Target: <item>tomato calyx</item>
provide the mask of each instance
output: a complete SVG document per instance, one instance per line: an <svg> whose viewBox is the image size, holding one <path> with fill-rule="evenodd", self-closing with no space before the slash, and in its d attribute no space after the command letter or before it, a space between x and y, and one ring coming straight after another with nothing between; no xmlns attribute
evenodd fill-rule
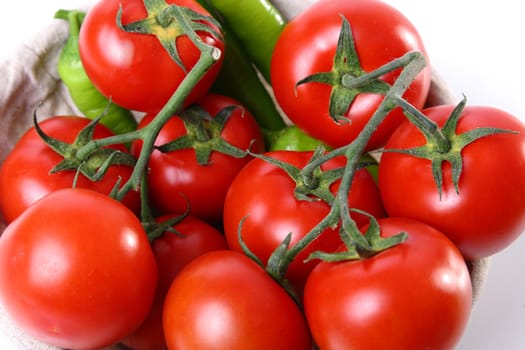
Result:
<svg viewBox="0 0 525 350"><path fill-rule="evenodd" d="M61 141L46 134L40 127L37 120L36 111L33 115L33 121L35 129L38 134L47 145L58 154L63 157L63 160L50 170L50 174L62 171L74 170L80 173L92 181L98 181L102 179L112 165L117 165L134 166L136 160L131 154L120 151L116 149L98 147L79 158L77 151L87 144L93 141L93 135L100 118L93 120L82 129L76 137L75 141L71 144Z"/></svg>
<svg viewBox="0 0 525 350"><path fill-rule="evenodd" d="M329 170L322 170L319 165L312 167L309 165L317 161L325 152L324 146L318 146L314 151L310 160L305 167L300 168L288 163L266 155L250 153L253 157L257 157L274 165L286 172L295 183L295 188L294 192L297 199L310 201L317 200L322 200L331 206L335 198L330 190L330 186L337 180L341 178L344 168L342 167Z"/></svg>
<svg viewBox="0 0 525 350"><path fill-rule="evenodd" d="M184 237L184 234L176 230L173 226L182 221L189 214L189 210L181 215L171 217L159 222L154 220L146 220L142 219L142 223L147 235L150 242L152 242L156 239L160 237L165 233L169 233L174 234L180 237Z"/></svg>
<svg viewBox="0 0 525 350"><path fill-rule="evenodd" d="M122 6L120 6L117 16L117 25L125 32L155 35L174 61L180 66L183 71L187 71L180 57L176 44L176 39L181 36L188 35L195 45L200 48L207 45L197 36L197 31L207 33L218 38L222 38L221 32L212 27L221 28L220 23L211 16L203 15L189 8L175 5L170 5L163 0L144 0L144 5L147 12L147 18L126 24L122 24Z"/></svg>
<svg viewBox="0 0 525 350"><path fill-rule="evenodd" d="M173 226L185 219L189 215L191 207L189 202L186 197L182 194L187 203L186 209L181 215L172 215L163 220L161 220L155 217L151 208L149 198L149 190L147 180L147 170L141 179L140 193L141 197L141 208L140 219L149 241L152 242L165 234L163 233L171 233L181 237L185 236L181 232L177 231Z"/></svg>
<svg viewBox="0 0 525 350"><path fill-rule="evenodd" d="M213 117L203 108L195 104L182 111L179 116L183 121L187 132L185 135L165 144L155 147L160 151L165 153L183 149L191 148L195 150L197 162L201 165L205 165L209 164L209 160L212 152L219 152L237 158L242 158L248 155L247 150L241 150L224 139L221 134L233 111L240 107L235 105L227 106L221 110Z"/></svg>
<svg viewBox="0 0 525 350"><path fill-rule="evenodd" d="M408 237L408 233L404 232L400 232L390 237L381 237L381 232L378 220L368 213L359 209L351 208L351 212L356 212L366 216L371 220L366 230L363 234L353 226L346 229L341 229L341 236L347 249L331 253L322 252L318 251L311 254L308 260L314 259L318 259L329 262L335 262L351 260L357 260L371 257L379 253L404 242Z"/></svg>
<svg viewBox="0 0 525 350"><path fill-rule="evenodd" d="M461 176L463 168L463 161L461 153L466 146L481 138L496 134L505 133L516 133L513 131L499 128L479 127L460 134L456 134L456 128L466 104L465 96L454 109L444 124L441 128L433 121L426 117L423 113L402 101L399 101L405 111L407 118L422 132L427 142L421 146L408 149L394 149L382 150L385 152L398 152L410 155L416 157L430 160L431 164L433 177L441 200L443 188L443 174L442 167L445 162L450 162L452 170L452 182L455 188L456 193L459 194L459 180Z"/></svg>
<svg viewBox="0 0 525 350"><path fill-rule="evenodd" d="M390 88L389 84L379 79L378 74L368 74L362 67L356 50L352 32L350 25L347 19L341 15L342 20L342 24L332 68L330 72L322 72L316 73L304 78L296 83L296 87L302 84L315 82L327 84L332 86L329 103L329 114L336 123L346 123L351 121L345 115L356 97L361 93L365 93L386 94Z"/></svg>

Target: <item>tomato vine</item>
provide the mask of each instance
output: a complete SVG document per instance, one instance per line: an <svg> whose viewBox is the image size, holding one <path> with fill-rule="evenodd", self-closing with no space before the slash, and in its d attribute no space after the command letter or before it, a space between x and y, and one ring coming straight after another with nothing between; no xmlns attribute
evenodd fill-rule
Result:
<svg viewBox="0 0 525 350"><path fill-rule="evenodd" d="M353 141L341 147L329 150L319 146L308 164L300 169L275 159L237 148L224 142L213 145L209 144L199 157L199 162L206 163L210 153L215 149L223 150L237 157L249 155L260 158L282 168L296 182L296 198L303 200L321 199L331 206L330 212L302 239L290 247L290 235L275 250L264 268L276 280L285 286L285 273L290 262L328 227L335 227L340 224L340 236L346 247L345 252L315 252L310 258L334 261L368 257L405 241L407 237L405 231L385 239L380 237L378 225L373 217L350 206L348 202L348 193L356 170L360 168L360 161L374 132L393 109L399 107L404 111L410 121L418 126L430 143L450 148L450 143L443 138L454 135L453 128L464 104L460 104L450 120L450 124L440 129L402 97L416 77L427 65L425 55L417 51L409 52L369 72L362 68L355 48L351 25L343 15L342 23L332 71L313 74L297 82L296 86L313 83L331 84L330 114L337 123L349 123L343 115L359 93L370 93L384 95L383 99L363 129ZM156 35L175 62L181 63L172 44L174 37L166 38L167 33L188 36L201 52L196 65L188 71L185 78L162 109L158 112L150 124L141 129L103 139L91 140L80 147L75 153L79 161L84 161L101 147L141 139L143 144L131 177L113 195L119 201L130 191L146 185L144 179L149 158L155 148L166 151L188 146L188 142L206 142L207 132L212 132L228 119L226 110L216 122L215 129L203 130L202 119L195 119L196 114L189 108L183 114L186 123L195 134L195 141L190 141L190 135L158 148L153 145L162 127L174 114L182 112L184 100L195 85L221 56L220 50L203 42L194 31L203 29L217 36L217 32L194 20L209 21L220 29L220 23L200 14L196 17L175 5L169 5L162 1L144 1L149 14L146 19L126 25L120 23L121 9L116 17L121 29L146 35ZM456 185L461 171L461 153L456 153L452 156L443 156L436 160L432 158L436 184L439 188L441 184L440 169L442 162L446 160L455 164L454 178ZM459 149L481 137L507 131L496 129L477 130L461 137ZM345 167L327 172L320 171L320 166L329 160L343 155L347 161ZM350 215L353 210L369 216L371 224L363 235ZM428 157L435 150L425 146L421 148L401 151L422 157ZM401 69L393 84L389 84L381 80L382 75ZM242 243L242 221L239 225L239 239L246 254L255 258L248 247ZM335 196L327 189L333 182L340 179L341 183ZM161 30L154 29L159 23L165 29ZM166 29L167 25L175 27L173 31ZM143 190L142 197L148 192Z"/></svg>

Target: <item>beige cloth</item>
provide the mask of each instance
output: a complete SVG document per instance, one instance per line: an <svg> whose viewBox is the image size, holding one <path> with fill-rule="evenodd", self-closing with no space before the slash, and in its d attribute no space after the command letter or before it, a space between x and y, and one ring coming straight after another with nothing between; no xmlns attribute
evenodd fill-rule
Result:
<svg viewBox="0 0 525 350"><path fill-rule="evenodd" d="M0 163L4 160L16 141L32 124L32 117L34 109L38 106L37 114L42 118L54 115L77 113L64 85L59 80L56 68L58 57L63 44L67 37L67 24L63 21L57 20L52 22L30 41L23 45L9 58L0 63L0 78L2 82L0 92ZM26 334L10 322L8 316L0 303L0 343L2 349L13 350L49 350L58 348L41 343ZM287 18L291 18L304 8L317 0L275 0L274 2ZM473 281L476 297L485 278L488 266L488 260L473 263ZM431 99L432 103L452 100L451 96L443 83L436 76ZM0 219L0 230L3 230L3 224ZM1 342L5 337L7 344Z"/></svg>

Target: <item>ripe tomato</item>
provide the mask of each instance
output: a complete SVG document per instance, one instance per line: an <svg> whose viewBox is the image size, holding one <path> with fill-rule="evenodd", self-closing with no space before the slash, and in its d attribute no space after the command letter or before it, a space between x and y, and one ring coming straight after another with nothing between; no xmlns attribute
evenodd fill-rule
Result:
<svg viewBox="0 0 525 350"><path fill-rule="evenodd" d="M442 167L443 183L441 200L433 178L430 160L415 157L395 152L383 153L379 166L379 186L386 210L392 216L410 217L427 223L435 227L448 236L459 248L467 259L475 259L492 255L507 246L525 230L525 126L521 121L505 112L491 107L473 106L465 106L456 129L456 135L480 127L495 127L519 132L519 134L497 134L483 137L464 147L461 152L463 168L459 181L459 195L453 185L450 162L444 162ZM423 145L426 139L417 128L407 122L399 127L385 146L386 149L405 149ZM424 110L424 114L442 127L455 106L440 106Z"/></svg>
<svg viewBox="0 0 525 350"><path fill-rule="evenodd" d="M247 349L256 350L278 349L310 350L312 346L307 326L301 311L290 297L260 266L243 254L229 250L206 253L194 260L185 267L175 279L167 294L164 309L164 329L169 349L216 349L243 350Z"/></svg>
<svg viewBox="0 0 525 350"><path fill-rule="evenodd" d="M156 150L152 153L149 163L148 183L152 206L161 214L174 213L181 213L186 210L189 202L192 216L196 216L211 222L218 222L222 218L223 204L227 189L238 171L248 162L251 157L237 158L218 152L213 151L207 164L198 164L195 149L188 148L165 153ZM247 150L251 146L252 152L262 152L264 148L264 142L262 133L255 120L247 110L238 107L232 113L221 132L221 137L228 142L242 150ZM187 128L181 118L173 117L164 125L155 142L156 147L188 134ZM213 117L223 108L233 105L240 105L237 101L223 95L209 94L197 102ZM153 115L146 115L139 124L138 129L142 128L151 122ZM138 156L142 144L140 140L132 145L132 153ZM200 143L196 142L195 147L200 147Z"/></svg>
<svg viewBox="0 0 525 350"><path fill-rule="evenodd" d="M107 196L87 189L62 189L47 195L29 208L7 227L0 238L0 299L14 323L29 334L47 343L69 349L93 349L111 345L138 327L148 314L154 297L157 281L157 266L148 240L140 221L127 207Z"/></svg>
<svg viewBox="0 0 525 350"><path fill-rule="evenodd" d="M295 183L284 170L262 159L252 159L239 173L229 188L224 205L224 230L230 249L242 251L238 238L239 223L245 218L241 232L242 238L248 247L262 262L266 263L270 255L289 233L292 233L291 247L302 238L327 215L330 209L328 204L320 200L298 200L295 195ZM304 263L305 259L314 251L334 251L341 243L337 228L324 230L323 234L299 254L289 267L287 277L297 288L299 293L309 273L318 261L314 260ZM376 184L371 176L364 168L356 172L349 194L350 207L363 210L377 217L382 217L384 213ZM305 166L312 156L313 152L276 151L266 153L266 155L301 168ZM344 166L346 160L341 156L323 164L322 169L328 170ZM368 219L359 214L352 215L358 225L368 224ZM338 189L339 179L329 188L334 194Z"/></svg>
<svg viewBox="0 0 525 350"><path fill-rule="evenodd" d="M119 28L116 21L119 8L122 8L121 22L125 25L146 18L147 12L143 0L103 0L97 2L90 10L84 20L79 34L79 49L82 62L87 74L97 88L115 103L128 109L149 112L156 112L162 108L187 74L171 57L161 44L158 38L152 35L126 32ZM188 71L197 63L201 51L184 35L176 39L176 44L181 61ZM222 60L221 58L205 75L193 89L185 102L189 104L207 92L218 73ZM187 7L201 14L210 15L198 4L192 0L168 0L167 3ZM198 34L205 43L223 50L225 45L221 40L199 30Z"/></svg>
<svg viewBox="0 0 525 350"><path fill-rule="evenodd" d="M167 232L152 242L152 246L159 272L159 280L154 302L148 318L135 332L124 338L121 342L132 349L149 350L162 350L167 348L162 325L162 314L165 297L172 282L182 268L195 258L207 252L215 250L227 250L227 243L221 232L205 222L194 217L187 216L181 221L172 226L179 234ZM169 218L170 216L159 217L161 222Z"/></svg>
<svg viewBox="0 0 525 350"><path fill-rule="evenodd" d="M330 0L316 2L288 23L277 41L271 63L271 81L277 101L285 113L294 123L308 134L335 148L348 144L358 135L383 99L382 95L362 93L352 103L345 116L350 120L346 123L336 123L329 114L329 100L332 86L320 83L307 83L296 86L299 81L313 74L331 71L342 22L341 15L349 21L354 37L357 53L363 69L369 72L410 51L419 51L426 55L423 43L416 29L403 14L384 2L373 0ZM418 108L423 107L430 85L431 72L428 65L415 79L403 97ZM382 146L395 127L405 118L398 107L390 114L375 132L368 144L368 150ZM392 84L400 73L399 69L381 77L386 82Z"/></svg>
<svg viewBox="0 0 525 350"><path fill-rule="evenodd" d="M0 170L0 206L6 222L11 222L32 204L47 194L59 189L72 187L76 174L75 170L60 171L52 174L48 173L64 158L49 147L32 127L21 137L5 160ZM40 128L49 136L71 144L81 130L91 121L87 118L74 116L56 116L45 120L39 123ZM93 182L80 173L76 183L76 188L88 188L104 194L109 194L119 179L124 183L130 176L134 168L127 166L121 166L113 165L100 181ZM138 192L130 191L122 202L135 212L139 212L140 200ZM113 135L108 129L99 124L95 127L94 139L104 138ZM125 153L126 149L122 146L113 147Z"/></svg>
<svg viewBox="0 0 525 350"><path fill-rule="evenodd" d="M472 300L472 288L467 267L459 251L447 237L428 225L405 218L388 218L379 220L382 237L388 237L403 231L408 233L408 240L370 258L336 263L320 262L312 272L307 281L304 294L305 313L315 342L323 350L340 349L395 350L418 349L453 349L460 338L468 321Z"/></svg>

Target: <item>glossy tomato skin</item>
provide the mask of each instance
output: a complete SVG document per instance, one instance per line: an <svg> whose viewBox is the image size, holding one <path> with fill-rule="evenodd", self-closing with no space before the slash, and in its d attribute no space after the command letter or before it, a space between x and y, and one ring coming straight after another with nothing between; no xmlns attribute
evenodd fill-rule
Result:
<svg viewBox="0 0 525 350"><path fill-rule="evenodd" d="M210 251L227 249L227 243L221 232L201 219L190 216L186 216L183 220L172 226L179 234L167 232L152 242L152 247L156 260L159 272L159 280L154 302L148 318L144 322L135 332L124 338L121 342L132 349L149 350L160 350L167 349L162 323L162 314L165 297L172 282L184 266L199 256ZM157 219L161 222L173 216L164 216Z"/></svg>
<svg viewBox="0 0 525 350"><path fill-rule="evenodd" d="M284 170L261 159L253 159L241 170L229 188L224 207L224 231L230 248L238 251L242 251L238 238L239 223L244 219L241 232L242 238L250 250L265 264L271 254L290 232L292 233L291 246L302 238L327 215L330 209L329 205L319 200L309 201L296 199L294 192L295 183ZM312 260L306 263L302 262L314 251L334 251L341 243L337 228L327 230L299 254L289 267L287 277L296 287L299 293L309 273L318 261ZM364 168L356 172L349 194L349 202L351 207L363 210L377 217L385 216L377 187L372 177ZM304 167L314 152L275 151L266 153L268 156L299 167ZM345 165L345 158L337 158L322 165L323 171L341 167ZM367 217L351 214L359 226L368 223ZM338 180L330 189L335 193L340 185Z"/></svg>
<svg viewBox="0 0 525 350"><path fill-rule="evenodd" d="M516 134L500 134L483 137L466 146L462 151L463 169L459 182L459 194L457 194L451 179L451 168L448 162L443 163L443 191L441 200L431 172L430 161L392 152L383 153L379 167L379 185L385 207L389 215L410 217L428 223L446 234L460 249L467 259L478 259L494 254L508 245L525 230L525 146L525 127L521 121L506 112L492 107L474 106L466 106L456 128L457 134L479 127L494 127L520 132ZM399 127L388 142L385 148L410 148L424 144L424 138L414 126L406 123ZM439 106L424 110L424 114L442 126L455 106Z"/></svg>
<svg viewBox="0 0 525 350"><path fill-rule="evenodd" d="M316 73L327 72L331 70L342 22L341 15L345 16L349 22L353 33L357 52L363 69L369 72L410 51L419 51L427 57L424 45L416 29L403 14L382 1L370 0L329 0L315 3L288 23L276 44L271 63L271 81L277 101L285 113L294 123L308 134L335 148L343 146L351 142L363 128L382 100L383 96L374 94L361 94L356 98L345 116L351 119L349 123L335 123L329 114L329 98L332 86L319 83L308 83L295 86L301 79ZM427 66L411 84L404 97L418 108L423 107L429 90L431 75L430 66ZM405 119L398 107L391 113L374 133L367 146L368 150L375 149L383 145L388 137L398 124ZM384 76L383 80L392 85L401 70L397 70Z"/></svg>
<svg viewBox="0 0 525 350"><path fill-rule="evenodd" d="M458 342L468 321L472 302L472 288L467 267L459 251L447 237L428 225L406 218L388 218L379 220L382 237L388 237L403 231L408 233L407 241L367 259L335 263L321 262L311 273L306 284L304 296L305 313L315 342L322 350L344 349L391 350L422 349L452 350Z"/></svg>
<svg viewBox="0 0 525 350"><path fill-rule="evenodd" d="M155 36L147 34L129 33L122 31L115 22L120 5L122 9L121 21L124 25L146 18L147 13L142 0L103 0L97 2L89 11L82 25L79 38L79 47L81 59L86 72L93 83L103 94L117 104L128 109L146 112L156 112L164 106L186 75L183 69L176 64ZM177 47L181 59L188 72L199 60L200 52L187 37L183 36L177 39ZM186 106L206 93L217 75L222 62L222 57L210 69L193 89L186 100ZM168 0L167 3L188 7L201 14L210 15L194 0ZM211 35L199 32L199 36L208 44L223 51L225 43Z"/></svg>
<svg viewBox="0 0 525 350"><path fill-rule="evenodd" d="M6 222L11 222L33 203L47 194L56 190L73 186L76 171L62 171L52 174L48 173L64 159L44 142L33 127L26 132L18 141L3 163L0 169L0 206ZM38 124L46 134L63 142L72 143L80 131L91 121L87 118L76 116L54 116L43 121ZM112 166L105 175L102 180L94 182L80 174L76 184L76 188L88 188L104 194L109 194L119 179L124 183L131 175L133 168L126 166ZM132 210L138 214L140 203L139 193L131 190L124 198L122 202ZM113 135L108 129L99 124L95 129L93 139L105 138ZM118 145L113 148L126 152L124 146Z"/></svg>
<svg viewBox="0 0 525 350"><path fill-rule="evenodd" d="M207 253L194 260L184 268L176 278L169 290L164 308L164 328L169 349L202 349L254 350L281 349L310 350L312 346L305 320L300 310L284 289L280 286L257 264L242 253L229 250Z"/></svg>
<svg viewBox="0 0 525 350"><path fill-rule="evenodd" d="M157 282L157 267L148 239L140 222L132 212L120 203L104 195L85 189L62 189L48 195L33 205L8 226L0 237L0 298L11 319L27 333L44 342L68 349L95 349L113 344L138 327L147 315L152 304Z"/></svg>
<svg viewBox="0 0 525 350"><path fill-rule="evenodd" d="M179 213L186 211L189 201L191 215L215 223L220 222L222 216L224 199L229 185L240 169L249 161L252 157L237 158L218 152L212 152L208 164L201 165L197 162L195 149L184 149L165 153L157 150L153 151L149 163L149 170L148 178L150 197L152 205L160 214ZM264 141L262 133L259 127L249 111L238 108L233 111L221 134L222 138L244 151L250 148L254 152L261 153L264 149ZM179 117L175 116L164 125L156 140L154 145L161 145L187 134L183 121ZM222 95L209 94L197 102L213 116L227 106L239 105L238 101ZM139 124L139 129L151 122L153 115L146 115ZM141 141L132 144L132 153L138 155L141 148Z"/></svg>

